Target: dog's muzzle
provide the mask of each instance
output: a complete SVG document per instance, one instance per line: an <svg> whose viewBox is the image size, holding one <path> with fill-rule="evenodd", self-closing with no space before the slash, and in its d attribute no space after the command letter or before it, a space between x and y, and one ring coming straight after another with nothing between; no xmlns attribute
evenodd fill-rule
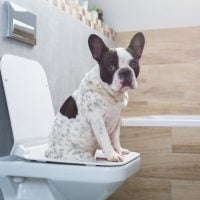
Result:
<svg viewBox="0 0 200 200"><path fill-rule="evenodd" d="M122 85L122 89L124 87L130 87L132 89L134 88L133 81L133 71L132 73L131 69L127 68L124 68L120 69L119 73L118 71L120 81Z"/></svg>

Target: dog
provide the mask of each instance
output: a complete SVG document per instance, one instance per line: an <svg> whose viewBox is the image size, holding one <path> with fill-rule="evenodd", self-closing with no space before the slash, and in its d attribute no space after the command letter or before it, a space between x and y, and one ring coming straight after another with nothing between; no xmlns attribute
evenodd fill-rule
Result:
<svg viewBox="0 0 200 200"><path fill-rule="evenodd" d="M120 126L121 120L120 115L123 109L127 106L128 100L128 89L137 89L137 80L140 70L139 61L141 57L145 43L145 36L140 32L135 34L127 48L108 48L101 38L94 34L90 35L88 39L89 48L93 57L98 63L94 68L85 75L79 86L68 99L64 102L56 116L49 138L48 146L45 153L46 157L53 159L66 160L71 160L88 161L95 160L94 156L98 147L100 147L104 153L108 161L117 162L123 161L123 155L129 153L129 150L122 148L120 144Z"/></svg>

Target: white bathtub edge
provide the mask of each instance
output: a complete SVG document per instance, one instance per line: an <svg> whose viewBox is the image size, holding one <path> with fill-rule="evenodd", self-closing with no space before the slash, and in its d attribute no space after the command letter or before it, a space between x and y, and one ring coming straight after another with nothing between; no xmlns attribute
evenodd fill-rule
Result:
<svg viewBox="0 0 200 200"><path fill-rule="evenodd" d="M146 115L148 116L132 117L122 118L122 127L134 127L138 126L143 127L147 126L168 127L200 127L200 115Z"/></svg>

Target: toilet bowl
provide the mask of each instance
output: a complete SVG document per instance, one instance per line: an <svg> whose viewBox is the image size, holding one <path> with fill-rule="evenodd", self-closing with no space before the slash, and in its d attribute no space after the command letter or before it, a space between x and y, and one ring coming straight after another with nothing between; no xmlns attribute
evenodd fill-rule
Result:
<svg viewBox="0 0 200 200"><path fill-rule="evenodd" d="M124 156L124 162L115 163L107 161L102 151L97 151L95 161L83 161L79 162L71 160L67 161L62 161L49 159L44 156L44 152L47 146L49 132L54 119L54 112L50 93L46 75L41 65L35 61L11 55L5 55L1 58L0 67L5 94L10 118L14 141L13 147L9 156L0 158L0 184L5 200L72 200L102 200L107 198L129 177L138 171L140 166L140 154L136 152L132 152Z"/></svg>

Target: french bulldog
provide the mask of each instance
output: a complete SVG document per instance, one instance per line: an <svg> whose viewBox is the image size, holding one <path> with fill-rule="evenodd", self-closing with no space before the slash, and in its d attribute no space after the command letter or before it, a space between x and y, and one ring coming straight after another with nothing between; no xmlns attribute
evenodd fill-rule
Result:
<svg viewBox="0 0 200 200"><path fill-rule="evenodd" d="M123 161L123 155L129 153L129 150L122 148L120 144L120 126L121 120L120 115L123 109L127 106L128 100L128 89L137 89L137 80L140 70L139 61L142 54L145 42L145 36L139 31L132 39L128 47L126 48L108 48L101 38L94 34L90 35L88 41L89 48L93 57L97 61L97 65L92 68L85 76L81 82L77 90L72 93L63 104L56 116L49 138L48 147L45 153L46 157L53 159L66 160L73 160L86 161L95 159L94 155L98 147L100 147L109 161L118 162Z"/></svg>

